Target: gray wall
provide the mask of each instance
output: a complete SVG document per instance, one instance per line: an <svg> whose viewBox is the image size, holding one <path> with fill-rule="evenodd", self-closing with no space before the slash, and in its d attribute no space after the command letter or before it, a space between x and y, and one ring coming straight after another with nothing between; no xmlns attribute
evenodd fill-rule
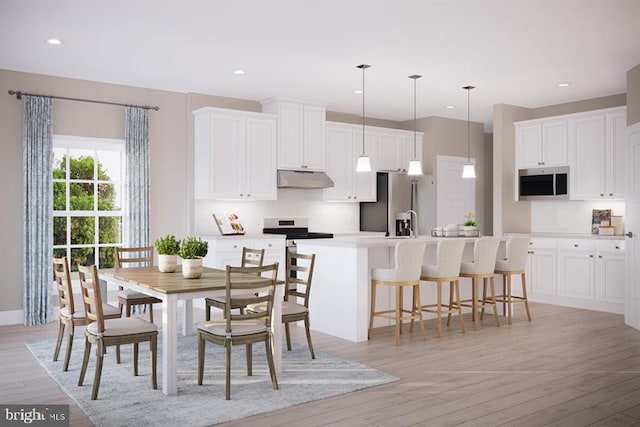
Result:
<svg viewBox="0 0 640 427"><path fill-rule="evenodd" d="M640 122L640 63L627 72L627 127Z"/></svg>

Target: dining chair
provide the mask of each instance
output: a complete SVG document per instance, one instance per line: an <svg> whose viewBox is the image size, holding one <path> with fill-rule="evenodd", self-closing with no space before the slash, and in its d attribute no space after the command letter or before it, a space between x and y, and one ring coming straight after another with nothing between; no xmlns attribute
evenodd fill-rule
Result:
<svg viewBox="0 0 640 427"><path fill-rule="evenodd" d="M78 386L82 386L88 365L92 344L97 345L96 354L96 361L93 386L90 400L97 400L100 383L104 356L107 347L133 343L133 375L138 376L138 357L139 343L148 341L150 345L152 389L157 389L157 340L158 330L157 326L138 317L131 317L112 319L105 319L101 302L101 292L98 277L98 270L95 265L87 266L78 265L78 269L84 305L87 319L90 323L85 328L85 346L82 366L79 379Z"/></svg>
<svg viewBox="0 0 640 427"><path fill-rule="evenodd" d="M304 321L306 335L308 346L312 359L316 359L312 343L310 329L310 321L309 300L315 262L315 254L304 254L287 251L287 265L285 281L285 291L284 300L282 304L282 321L285 327L287 346L288 351L292 350L289 324L300 321ZM247 309L255 312L266 311L268 307L264 304L254 304L247 306Z"/></svg>
<svg viewBox="0 0 640 427"><path fill-rule="evenodd" d="M530 239L527 237L510 237L506 243L506 259L496 260L495 267L495 274L501 275L503 280L502 294L496 296L496 302L503 303L503 315L506 315L509 325L512 321L512 307L514 303L523 303L528 320L531 321L530 311L528 302L526 286L526 263ZM521 280L521 295L514 295L512 291L512 275L520 275Z"/></svg>
<svg viewBox="0 0 640 427"><path fill-rule="evenodd" d="M115 247L116 268L139 267L149 267L153 265L153 256L154 250L153 246L148 246L144 247ZM162 303L162 300L136 291L124 288L119 286L118 301L120 310L125 309L126 317L131 317L132 306L144 306L148 307L150 320L153 324L153 304Z"/></svg>
<svg viewBox="0 0 640 427"><path fill-rule="evenodd" d="M371 303L368 336L370 340L375 317L381 317L395 320L395 344L399 346L403 320L410 320L412 328L414 320L418 320L421 331L422 340L426 340L426 334L420 304L420 276L423 258L426 245L425 241L411 240L398 242L395 246L394 268L374 268L371 272ZM395 288L395 309L376 311L376 292L378 286L386 286ZM412 287L412 306L410 311L403 308L403 291L404 287Z"/></svg>
<svg viewBox="0 0 640 427"><path fill-rule="evenodd" d="M75 329L76 326L84 326L88 324L83 306L75 306L71 276L67 257L57 258L53 257L53 269L58 293L59 307L58 315L59 323L59 330L53 358L53 362L57 361L66 329L67 343L63 367L63 371L68 371ZM102 303L102 309L105 319L121 318L121 311L116 307ZM117 356L118 364L120 359L118 351Z"/></svg>
<svg viewBox="0 0 640 427"><path fill-rule="evenodd" d="M254 249L243 247L241 262L241 267L260 267L263 265L265 249ZM211 308L214 307L224 311L227 303L225 296L205 298L205 313L206 321L211 320ZM238 309L242 312L247 304L243 300L242 296L239 296L233 299L235 305L230 308L233 309ZM252 295L244 295L251 300Z"/></svg>
<svg viewBox="0 0 640 427"><path fill-rule="evenodd" d="M246 345L247 376L252 376L252 347L254 343L264 342L269 370L273 389L278 390L278 386L272 351L271 323L277 275L278 263L268 265L259 267L238 267L226 266L226 281L225 290L226 302L223 320L205 322L198 327L198 386L203 384L205 353L205 346L206 342L224 346L226 351L226 379L225 396L226 400L230 400L231 360L231 348L236 345ZM253 292L250 298L243 294L243 300L253 304L266 303L267 310L260 312L244 311L236 314L232 312L237 292L243 293L248 291ZM266 288L268 292L257 292ZM260 277L265 273L267 277Z"/></svg>
<svg viewBox="0 0 640 427"><path fill-rule="evenodd" d="M465 242L461 240L452 239L448 240L445 239L438 242L436 249L436 265L422 266L420 281L432 282L436 284L436 303L421 305L420 307L422 311L436 314L436 321L438 338L442 337L442 315L447 313L447 326L449 326L452 314L457 314L461 330L464 334L466 332L462 314L459 285L461 263ZM449 283L449 305L442 304L443 292L442 287L444 283Z"/></svg>
<svg viewBox="0 0 640 427"><path fill-rule="evenodd" d="M495 325L500 327L500 322L497 310L494 274L497 252L500 240L494 237L482 237L477 239L474 244L473 261L461 263L460 273L460 277L471 278L472 292L472 298L467 300L462 301L462 306L471 307L474 324L474 330L478 330L480 320L478 319L479 305L484 308L485 304L493 305ZM482 298L477 297L478 284L481 279L483 282L483 294ZM487 279L489 282L489 288L491 295L487 296Z"/></svg>

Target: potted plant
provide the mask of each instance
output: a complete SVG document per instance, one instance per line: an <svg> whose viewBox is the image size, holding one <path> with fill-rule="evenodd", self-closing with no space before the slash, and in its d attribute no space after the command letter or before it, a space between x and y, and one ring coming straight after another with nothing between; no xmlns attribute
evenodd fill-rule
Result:
<svg viewBox="0 0 640 427"><path fill-rule="evenodd" d="M475 214L472 212L468 212L465 216L465 222L463 223L461 228L464 236L477 236L479 235L478 231L478 227L477 223L475 219Z"/></svg>
<svg viewBox="0 0 640 427"><path fill-rule="evenodd" d="M155 241L155 245L158 253L158 267L160 272L175 272L177 268L177 259L180 249L180 241L173 235L167 235L160 238Z"/></svg>
<svg viewBox="0 0 640 427"><path fill-rule="evenodd" d="M179 255L183 259L182 266L182 275L186 278L199 278L202 274L202 258L208 253L208 242L203 241L199 238L192 236L190 236L181 241Z"/></svg>

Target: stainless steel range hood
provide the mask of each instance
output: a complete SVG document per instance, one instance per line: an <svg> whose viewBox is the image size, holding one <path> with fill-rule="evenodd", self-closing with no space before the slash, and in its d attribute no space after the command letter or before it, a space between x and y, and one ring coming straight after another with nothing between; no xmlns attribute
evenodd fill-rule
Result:
<svg viewBox="0 0 640 427"><path fill-rule="evenodd" d="M290 188L311 189L326 188L333 187L334 183L325 172L300 170L278 170L277 184L278 188Z"/></svg>

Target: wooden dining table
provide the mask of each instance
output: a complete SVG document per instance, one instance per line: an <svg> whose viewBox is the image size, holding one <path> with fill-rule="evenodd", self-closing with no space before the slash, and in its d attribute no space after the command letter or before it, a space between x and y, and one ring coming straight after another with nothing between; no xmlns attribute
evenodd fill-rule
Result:
<svg viewBox="0 0 640 427"><path fill-rule="evenodd" d="M193 300L207 297L224 296L226 291L226 271L218 269L204 267L202 276L197 279L187 279L182 276L180 269L173 273L162 273L156 267L103 269L99 271L100 278L109 282L113 282L120 286L152 296L162 300L162 325L161 329L162 345L162 392L167 395L176 395L178 382L177 373L177 352L178 326L181 322L183 335L193 335ZM273 315L271 319L273 334L273 353L276 371L281 372L282 350L282 331L281 310L284 293L283 286L276 286L274 301ZM245 274L233 274L237 281L241 281L246 277L246 281L256 281L256 276ZM178 320L178 301L184 301L184 308L182 318ZM265 278L265 287L270 285L271 279Z"/></svg>

